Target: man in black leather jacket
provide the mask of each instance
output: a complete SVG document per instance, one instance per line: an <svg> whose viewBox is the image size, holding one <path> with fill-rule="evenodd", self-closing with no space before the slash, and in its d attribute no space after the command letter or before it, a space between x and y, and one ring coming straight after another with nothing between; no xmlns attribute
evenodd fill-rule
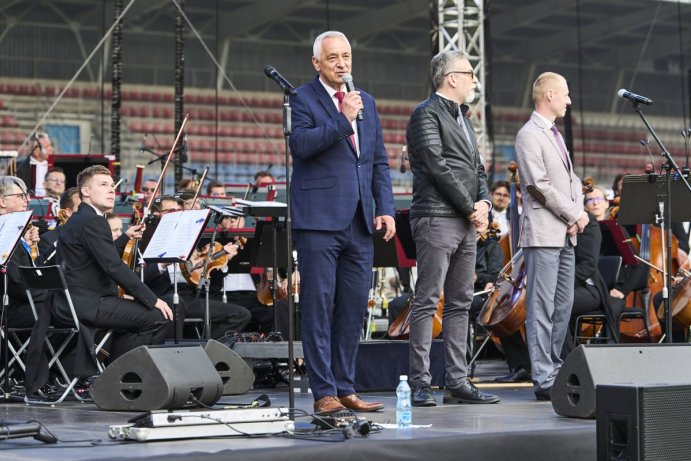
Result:
<svg viewBox="0 0 691 461"><path fill-rule="evenodd" d="M442 51L431 60L431 73L436 92L416 108L410 119L406 135L413 178L413 198L410 211L411 225L416 246L418 275L410 325L410 374L413 393L413 406L435 406L436 401L430 388L429 355L432 337L432 318L443 290L444 296L443 328L446 369L444 403L495 403L500 400L494 395L482 393L468 380L466 353L469 309L473 298L473 277L476 253L476 229L487 224L491 203L489 199L486 177L471 124L466 103L472 102L477 81L470 63L464 54L458 51Z"/></svg>

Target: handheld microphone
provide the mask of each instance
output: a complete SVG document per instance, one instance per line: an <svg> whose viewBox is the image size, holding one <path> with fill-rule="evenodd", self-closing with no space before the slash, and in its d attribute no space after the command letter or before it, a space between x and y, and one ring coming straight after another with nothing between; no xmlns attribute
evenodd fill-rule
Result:
<svg viewBox="0 0 691 461"><path fill-rule="evenodd" d="M281 88L285 94L293 95L297 94L293 86L272 66L269 65L264 68L264 72L266 76L275 81Z"/></svg>
<svg viewBox="0 0 691 461"><path fill-rule="evenodd" d="M622 98L627 99L634 103L638 104L651 105L653 102L653 100L637 94L630 92L625 89L620 89L618 92L618 96Z"/></svg>
<svg viewBox="0 0 691 461"><path fill-rule="evenodd" d="M139 156L142 156L145 150L146 143L149 133L145 133L144 137L142 139L139 150Z"/></svg>
<svg viewBox="0 0 691 461"><path fill-rule="evenodd" d="M405 164L406 158L407 145L404 144L402 147L401 154L401 158L400 173L404 174L407 170L407 168Z"/></svg>
<svg viewBox="0 0 691 461"><path fill-rule="evenodd" d="M344 83L346 87L347 92L351 92L356 90L353 83L353 79L351 74L344 74L342 78ZM357 120L362 122L363 118L363 114L362 110L359 110L357 116Z"/></svg>

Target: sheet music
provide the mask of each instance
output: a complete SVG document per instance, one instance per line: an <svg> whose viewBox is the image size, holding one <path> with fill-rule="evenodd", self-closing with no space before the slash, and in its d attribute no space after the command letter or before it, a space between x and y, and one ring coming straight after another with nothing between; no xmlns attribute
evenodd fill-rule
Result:
<svg viewBox="0 0 691 461"><path fill-rule="evenodd" d="M0 215L0 265L5 265L11 254L17 242L30 220L32 215L32 210L27 211L7 213Z"/></svg>
<svg viewBox="0 0 691 461"><path fill-rule="evenodd" d="M252 201L240 199L235 199L235 203L242 206L251 207L267 207L280 208L284 208L288 205L284 202L270 201Z"/></svg>
<svg viewBox="0 0 691 461"><path fill-rule="evenodd" d="M163 214L157 228L146 249L143 256L144 260L180 260L184 261L188 259L206 224L210 210L187 210Z"/></svg>

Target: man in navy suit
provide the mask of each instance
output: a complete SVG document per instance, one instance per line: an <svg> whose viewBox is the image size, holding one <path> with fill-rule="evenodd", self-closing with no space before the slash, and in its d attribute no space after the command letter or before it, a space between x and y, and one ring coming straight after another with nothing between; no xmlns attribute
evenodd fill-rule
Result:
<svg viewBox="0 0 691 461"><path fill-rule="evenodd" d="M358 411L375 411L384 407L381 403L365 402L358 397L354 389L355 360L367 304L373 260L372 231L386 227L384 239L389 240L395 233L393 198L388 165L381 127L373 98L360 90L347 92L342 76L351 72L352 62L351 47L345 35L339 32L328 31L315 38L312 62L319 75L313 81L297 88L297 96L292 97L292 136L290 141L293 163L291 197L293 234L301 273L301 329L302 341L316 413L342 410L346 407ZM360 110L363 115L362 120L357 120Z"/></svg>

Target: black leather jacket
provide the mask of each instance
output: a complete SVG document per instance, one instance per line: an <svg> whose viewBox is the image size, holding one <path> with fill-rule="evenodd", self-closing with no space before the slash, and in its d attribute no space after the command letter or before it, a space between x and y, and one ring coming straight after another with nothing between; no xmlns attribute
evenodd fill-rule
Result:
<svg viewBox="0 0 691 461"><path fill-rule="evenodd" d="M471 147L462 128L457 121L459 105L434 93L414 110L409 122L406 134L411 170L413 174L413 196L410 213L410 217L434 216L457 217L466 217L472 214L475 202L489 199L486 173L477 149L475 136L471 124L464 115L462 119L468 128L472 143ZM468 107L463 105L459 107L465 116Z"/></svg>

